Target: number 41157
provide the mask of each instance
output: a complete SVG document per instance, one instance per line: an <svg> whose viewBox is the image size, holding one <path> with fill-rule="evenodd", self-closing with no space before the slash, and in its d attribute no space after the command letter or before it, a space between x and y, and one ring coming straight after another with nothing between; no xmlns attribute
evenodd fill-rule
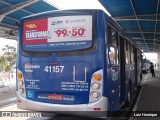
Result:
<svg viewBox="0 0 160 120"><path fill-rule="evenodd" d="M60 73L62 73L64 69L64 66L45 66L44 71L47 72Z"/></svg>

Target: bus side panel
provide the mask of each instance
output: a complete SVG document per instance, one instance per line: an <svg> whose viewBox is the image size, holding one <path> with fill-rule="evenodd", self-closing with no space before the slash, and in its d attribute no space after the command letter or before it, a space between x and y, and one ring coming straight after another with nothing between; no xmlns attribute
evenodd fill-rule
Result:
<svg viewBox="0 0 160 120"><path fill-rule="evenodd" d="M103 89L102 96L106 97L108 98L108 102L106 107L107 111L110 109L109 106L110 105L109 102L109 86L110 88L109 84L110 80L109 82L108 77L106 66L107 66L106 61L108 61L108 59L107 59L105 50L107 46L105 46L106 42L108 42L107 38L108 39L106 36L107 36L107 28L105 27L107 23L106 24L105 15L102 11L98 11L97 14L97 32L96 30L97 37L96 35L97 39L95 39L99 42L97 42L98 46L97 55L98 56L100 57L97 57L97 61L99 61L99 65L102 69L103 67L103 80L104 78L103 85ZM104 104L105 106L105 103L101 103Z"/></svg>
<svg viewBox="0 0 160 120"><path fill-rule="evenodd" d="M108 57L108 34L109 36L108 29L108 22L106 18L105 19L105 43L103 44L105 49L104 52L104 58L105 56L104 60L105 58L104 65L105 65L104 72L104 93L106 93L108 98L108 111L111 111L111 106L112 108L111 101L111 97L110 92L111 88L110 83L111 85L110 77L110 73L108 67L109 60ZM109 114L110 116L110 113Z"/></svg>
<svg viewBox="0 0 160 120"><path fill-rule="evenodd" d="M106 45L108 46L106 47L108 47L106 57L110 58L109 59L109 63L108 60L106 63L108 64L107 69L107 80L111 82L109 83L110 87L109 92L110 99L110 103L109 101L110 107L110 111L115 111L119 110L120 106L120 65L119 65L117 60L119 59L115 58L119 56L117 56L118 54L117 49L118 51L118 46L115 46L115 44L111 42L114 41L118 43L118 39L117 34L118 36L116 29L115 29L109 25L109 28L107 32L108 32L108 36L110 43ZM113 35L116 35L116 39L112 40L113 34L110 32L116 33ZM113 53L116 57L112 57L112 55ZM112 51L114 48L115 52ZM111 30L112 28L112 32Z"/></svg>
<svg viewBox="0 0 160 120"><path fill-rule="evenodd" d="M108 28L107 27L106 28L107 24L105 17L105 16L104 12L102 16L101 13L98 14L99 18L98 16L97 27L97 32L98 36L102 36L96 39L100 40L100 42L98 43L101 43L97 45L99 45L98 50L99 48L98 52L99 51L98 55L102 57L99 57L100 60L102 64L101 67L102 65L104 69L103 73L104 71L103 76L104 74L103 90L103 96L109 97L109 82L110 82L107 78L108 74L107 76L107 70L106 68L108 67L105 67L109 65L105 63L109 62L108 61L108 58L106 56L106 49L108 49L108 47L106 46L108 43L108 36L107 38L108 34L107 32Z"/></svg>

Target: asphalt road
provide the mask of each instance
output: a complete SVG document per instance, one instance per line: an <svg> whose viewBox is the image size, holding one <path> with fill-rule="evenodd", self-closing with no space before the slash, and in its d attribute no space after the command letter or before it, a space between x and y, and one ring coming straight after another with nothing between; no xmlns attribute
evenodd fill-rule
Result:
<svg viewBox="0 0 160 120"><path fill-rule="evenodd" d="M12 85L8 87L0 87L0 107L13 103L16 101L16 86L14 85Z"/></svg>

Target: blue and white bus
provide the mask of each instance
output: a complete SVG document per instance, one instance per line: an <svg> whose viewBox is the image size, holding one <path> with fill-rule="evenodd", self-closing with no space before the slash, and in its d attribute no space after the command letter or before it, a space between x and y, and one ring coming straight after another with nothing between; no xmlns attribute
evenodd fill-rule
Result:
<svg viewBox="0 0 160 120"><path fill-rule="evenodd" d="M120 26L116 23L101 10L63 10L61 11L54 11L42 13L27 17L21 19L19 23L20 27L19 33L17 63L17 102L18 108L29 110L42 111L53 111L57 112L64 111L68 111L68 113L72 113L72 111L83 111L82 114L87 116L87 111L118 111L125 102L130 102L130 100L132 93L140 83L141 59L141 51L137 46L123 31Z"/></svg>

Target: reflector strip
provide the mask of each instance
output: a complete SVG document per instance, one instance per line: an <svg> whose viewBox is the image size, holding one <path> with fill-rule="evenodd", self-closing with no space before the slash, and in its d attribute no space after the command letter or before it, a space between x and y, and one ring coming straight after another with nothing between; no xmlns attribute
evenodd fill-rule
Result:
<svg viewBox="0 0 160 120"><path fill-rule="evenodd" d="M21 103L21 100L17 100L17 102Z"/></svg>
<svg viewBox="0 0 160 120"><path fill-rule="evenodd" d="M100 111L102 109L100 108L94 108L95 111Z"/></svg>

